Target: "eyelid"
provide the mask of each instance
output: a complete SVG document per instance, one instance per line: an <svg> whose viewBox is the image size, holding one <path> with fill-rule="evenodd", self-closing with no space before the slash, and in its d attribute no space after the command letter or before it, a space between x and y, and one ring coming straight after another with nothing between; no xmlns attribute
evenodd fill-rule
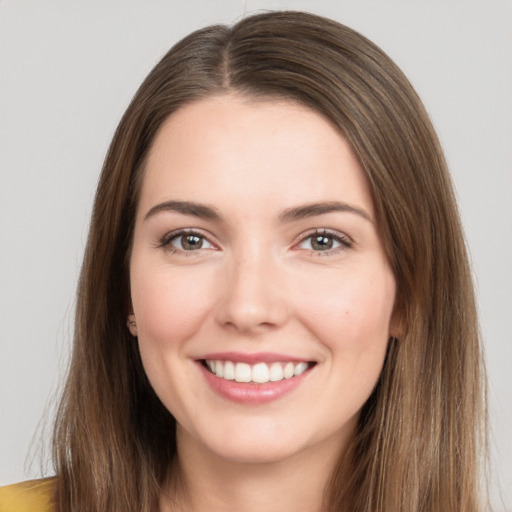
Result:
<svg viewBox="0 0 512 512"><path fill-rule="evenodd" d="M328 255L339 251L345 249L351 248L354 243L351 237L342 232L336 230L325 228L315 228L300 234L292 244L292 248L296 250L302 250L307 251L316 255ZM159 240L157 247L166 249L173 252L185 253L188 255L201 252L201 249L205 250L219 250L218 244L214 242L209 234L198 228L179 228L165 233ZM198 249L194 251L186 251L170 245L171 241L183 235L195 235L207 241L213 247ZM341 245L331 249L327 249L323 251L316 251L312 249L301 249L298 245L315 236L325 236L333 239Z"/></svg>
<svg viewBox="0 0 512 512"><path fill-rule="evenodd" d="M166 249L174 253L176 252L187 253L187 255L192 255L192 253L197 253L201 251L201 249L214 250L219 250L218 244L212 241L211 237L201 229L197 228L179 228L165 233L159 240L159 241L156 247ZM207 241L213 248L198 249L194 251L187 251L171 246L171 241L183 235L195 235Z"/></svg>
<svg viewBox="0 0 512 512"><path fill-rule="evenodd" d="M293 244L293 248L297 250L304 250L317 255L327 255L338 252L338 251L351 248L353 246L354 242L351 237L342 232L326 228L315 228L313 229L301 234ZM317 251L310 249L300 249L298 246L310 238L315 236L323 236L330 237L340 244L340 246L335 248L322 251Z"/></svg>

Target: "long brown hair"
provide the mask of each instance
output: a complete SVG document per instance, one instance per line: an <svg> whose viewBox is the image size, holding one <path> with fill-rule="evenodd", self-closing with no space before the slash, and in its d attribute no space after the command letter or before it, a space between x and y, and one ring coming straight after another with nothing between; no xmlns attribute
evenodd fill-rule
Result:
<svg viewBox="0 0 512 512"><path fill-rule="evenodd" d="M362 409L355 439L326 486L324 509L375 512L473 512L481 510L479 466L485 431L483 367L470 268L450 179L440 145L425 109L409 82L387 55L361 35L336 22L310 14L295 12L271 12L247 17L232 27L214 26L193 33L174 46L146 78L122 118L108 152L98 186L78 292L74 347L70 371L56 421L54 447L61 512L76 510L101 511L154 510L175 453L175 420L152 391L142 367L137 345L126 326L129 303L128 261L138 197L146 157L161 123L180 107L199 98L232 92L252 97L291 99L322 113L336 126L351 145L368 177L382 236L397 283L397 307L403 320L403 336L390 342L382 375L371 397Z"/></svg>

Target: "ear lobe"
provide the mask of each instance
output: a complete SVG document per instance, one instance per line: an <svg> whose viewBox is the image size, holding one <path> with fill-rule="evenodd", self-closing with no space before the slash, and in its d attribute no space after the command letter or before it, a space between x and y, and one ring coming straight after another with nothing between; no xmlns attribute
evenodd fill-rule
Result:
<svg viewBox="0 0 512 512"><path fill-rule="evenodd" d="M137 326L135 318L135 315L132 313L128 315L127 323L128 329L129 329L131 334L135 337L138 335Z"/></svg>

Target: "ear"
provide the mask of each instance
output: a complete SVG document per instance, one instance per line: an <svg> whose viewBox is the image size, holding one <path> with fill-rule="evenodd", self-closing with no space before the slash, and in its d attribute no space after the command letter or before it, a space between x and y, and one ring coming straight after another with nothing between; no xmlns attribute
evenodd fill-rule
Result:
<svg viewBox="0 0 512 512"><path fill-rule="evenodd" d="M128 330L129 328L131 334L135 337L138 335L137 326L135 316L133 313L130 313L127 318L127 322Z"/></svg>

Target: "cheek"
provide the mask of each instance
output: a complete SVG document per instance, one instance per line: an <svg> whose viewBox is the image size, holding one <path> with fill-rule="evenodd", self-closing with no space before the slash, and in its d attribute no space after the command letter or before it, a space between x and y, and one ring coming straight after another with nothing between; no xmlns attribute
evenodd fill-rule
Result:
<svg viewBox="0 0 512 512"><path fill-rule="evenodd" d="M211 308L211 281L199 271L192 275L186 272L172 272L164 268L153 270L146 268L141 272L133 271L131 278L132 303L137 322L139 337L141 341L148 339L155 343L175 343L192 335L201 327L203 319Z"/></svg>
<svg viewBox="0 0 512 512"><path fill-rule="evenodd" d="M188 273L176 271L162 265L145 265L135 266L132 261L131 278L132 305L137 324L139 349L146 374L154 390L167 409L173 413L178 421L187 421L179 414L187 409L186 404L195 403L194 389L184 384L189 381L191 368L182 364L184 356L186 359L186 341L193 337L201 327L211 307L207 297L212 297L211 289L213 283L199 272L192 276Z"/></svg>
<svg viewBox="0 0 512 512"><path fill-rule="evenodd" d="M297 309L303 321L329 349L346 351L354 354L364 353L377 347L385 347L390 336L390 321L394 305L395 291L395 282L390 270L385 267L377 272L373 269L366 272L360 270L346 271L326 275L324 280L319 274L304 283L304 288L296 291L296 296L301 298Z"/></svg>

